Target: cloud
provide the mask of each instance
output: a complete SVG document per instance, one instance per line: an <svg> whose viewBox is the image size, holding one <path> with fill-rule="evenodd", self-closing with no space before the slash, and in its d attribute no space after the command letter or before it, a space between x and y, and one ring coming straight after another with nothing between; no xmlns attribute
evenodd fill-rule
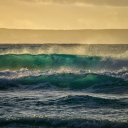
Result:
<svg viewBox="0 0 128 128"><path fill-rule="evenodd" d="M40 3L45 4L61 4L66 5L64 4L69 5L73 5L71 4L80 5L87 5L102 6L123 6L127 7L128 5L128 0L17 0L17 1L32 2Z"/></svg>
<svg viewBox="0 0 128 128"><path fill-rule="evenodd" d="M0 15L0 27L3 28L7 28L36 29L118 29L127 29L128 27L128 7L120 6L121 7L112 6L112 2L110 6L101 6L101 3L95 2L99 0L95 0L68 0L38 0L9 0L3 1L5 0L0 0L0 12L2 12ZM92 6L87 6L87 5L93 1L93 6L90 4ZM83 3L85 2L88 3L88 4ZM47 4L49 5L44 5Z"/></svg>

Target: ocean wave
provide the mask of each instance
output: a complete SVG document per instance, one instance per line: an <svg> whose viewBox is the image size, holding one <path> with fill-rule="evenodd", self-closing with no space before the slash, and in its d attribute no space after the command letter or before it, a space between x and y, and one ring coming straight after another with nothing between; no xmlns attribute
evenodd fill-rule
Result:
<svg viewBox="0 0 128 128"><path fill-rule="evenodd" d="M124 67L121 69L113 71L105 70L102 69L97 71L98 70L93 69L95 70L91 69L93 70L83 70L81 69L79 70L66 67L61 67L57 69L56 70L52 69L44 71L37 70L35 71L28 70L27 68L21 68L20 70L12 71L8 69L9 70L0 71L0 80L1 78L6 79L17 79L23 77L36 76L47 75L62 74L85 74L90 73L94 74L103 75L119 78L126 79L127 81L128 77L128 69Z"/></svg>
<svg viewBox="0 0 128 128"><path fill-rule="evenodd" d="M124 120L124 121L105 120L100 120L84 118L85 119L81 118L59 118L43 116L44 117L38 117L35 115L32 117L27 117L11 118L0 118L0 124L2 128L7 127L5 128L12 127L16 127L14 128L23 127L30 127L28 128L34 127L36 128L41 127L50 128L48 127L53 128L86 128L84 127L89 128L109 128L107 127L112 128L127 128L128 124L128 122Z"/></svg>
<svg viewBox="0 0 128 128"><path fill-rule="evenodd" d="M26 110L30 110L30 108L33 108L33 111L36 112L40 115L43 114L45 113L39 113L39 112L43 112L44 107L45 109L45 110L49 111L49 109L53 108L60 107L60 109L66 111L66 109L74 111L74 112L79 109L81 111L82 109L89 112L91 109L95 111L95 112L98 111L97 113L99 113L99 108L103 111L106 109L115 111L122 108L126 111L123 111L124 113L127 112L128 104L128 97L119 98L115 99L108 99L108 97L103 98L94 96L95 97L85 94L77 95L73 95L72 93L68 95L65 94L65 96L63 95L59 95L61 96L57 97L56 92L55 90L52 94L55 93L56 97L52 95L46 98L45 99L46 95L42 95L45 93L39 93L37 97L28 97L28 95L23 96L23 94L19 93L20 97L16 97L16 95L13 95L10 99L6 96L0 97L0 101L1 111L0 115L3 117L7 114L2 112L4 110L8 107L7 111L11 113L15 113L19 111L22 105L25 108L29 108ZM110 114L112 112L107 111L106 114ZM59 111L59 109L55 109L55 113L57 111ZM13 108L17 108L16 111L14 110L13 109ZM128 116L124 116L123 119L124 119ZM24 93L27 94L27 93L28 92ZM42 110L39 109L42 108ZM20 114L22 113L23 115L22 111ZM44 114L47 114L47 111L46 113ZM19 115L14 115L17 116ZM58 116L60 115L55 115ZM18 93L17 91L16 93ZM73 93L75 93L74 91ZM91 112L90 114L92 114ZM5 109L4 108L5 106ZM11 115L10 116L11 118Z"/></svg>
<svg viewBox="0 0 128 128"><path fill-rule="evenodd" d="M39 70L43 71L48 70L56 70L62 68L62 67L67 68L74 70L89 70L98 71L103 70L112 71L119 70L123 68L128 68L128 60L126 59L117 59L104 57L92 56L84 56L59 54L44 54L36 55L26 54L18 55L11 54L7 55L0 55L0 70L3 71L8 69L13 71L15 70L19 70L22 68L27 68L27 69L36 71Z"/></svg>
<svg viewBox="0 0 128 128"><path fill-rule="evenodd" d="M40 108L43 104L43 106L47 105L45 106L50 105L55 105L59 106L62 105L73 106L70 108L74 109L72 108L80 108L84 107L85 109L87 108L92 109L90 108L95 109L99 109L99 105L101 109L102 108L110 108L117 109L122 108L124 109L128 107L128 102L125 102L128 100L127 98L115 99L108 99L96 97L91 96L87 95L74 95L76 96L71 95L67 95L67 96L59 98L54 100L52 99L53 100L43 101L37 101L36 105L34 106L40 106ZM23 100L25 100L24 98Z"/></svg>
<svg viewBox="0 0 128 128"><path fill-rule="evenodd" d="M116 75L119 75L120 77L121 73L119 72L116 74L115 72L115 76L114 78L114 73L111 73L112 76L107 75L108 73L104 74L100 73L99 74L83 71L79 70L81 71L73 73L71 72L59 72L51 71L41 72L37 72L21 70L21 71L12 72L12 75L10 71L1 72L0 75L0 90L7 89L46 89L50 88L57 89L62 89L81 90L85 90L97 92L103 92L112 93L110 92L117 93L121 92L126 93L128 90L128 81L125 79L119 78L117 77L116 79ZM122 71L122 75L123 77L125 73L127 76L127 71L123 72ZM13 75L12 76L12 77L9 76Z"/></svg>

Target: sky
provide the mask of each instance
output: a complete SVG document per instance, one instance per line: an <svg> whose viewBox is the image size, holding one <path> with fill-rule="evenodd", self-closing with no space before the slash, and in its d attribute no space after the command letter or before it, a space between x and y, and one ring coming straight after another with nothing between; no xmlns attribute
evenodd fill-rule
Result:
<svg viewBox="0 0 128 128"><path fill-rule="evenodd" d="M5 28L24 29L128 29L128 0L0 0L0 28Z"/></svg>

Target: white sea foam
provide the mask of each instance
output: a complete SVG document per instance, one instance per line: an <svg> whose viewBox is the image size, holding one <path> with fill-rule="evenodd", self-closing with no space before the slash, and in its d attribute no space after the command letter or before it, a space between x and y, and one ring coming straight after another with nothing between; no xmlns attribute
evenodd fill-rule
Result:
<svg viewBox="0 0 128 128"><path fill-rule="evenodd" d="M92 73L100 75L112 76L113 77L119 78L128 79L128 69L124 67L122 69L114 71L100 70L101 71L85 70L76 70L69 68L61 67L61 68L57 70L54 70L50 69L52 70L40 71L41 70L35 71L30 71L26 68L22 68L22 69L16 71L12 71L8 70L2 71L0 73L0 78L11 79L19 78L24 77L33 76L48 75L58 74L58 73L60 74L65 73L69 74L67 73L80 74L85 74Z"/></svg>

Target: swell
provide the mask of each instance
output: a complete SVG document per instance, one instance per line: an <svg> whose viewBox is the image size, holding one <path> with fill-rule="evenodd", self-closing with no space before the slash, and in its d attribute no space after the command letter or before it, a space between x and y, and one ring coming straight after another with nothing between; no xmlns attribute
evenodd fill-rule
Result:
<svg viewBox="0 0 128 128"><path fill-rule="evenodd" d="M68 118L62 119L64 118L59 118L51 117L51 118L43 116L42 117L38 117L34 116L32 117L28 116L28 117L9 118L1 118L0 121L1 127L6 127L4 126L9 127L32 127L34 126L36 128L41 127L50 128L48 127L53 128L59 127L64 128L77 128L75 127L84 128L82 127L93 128L91 127L96 128L109 128L107 127L112 128L126 128L128 124L128 122L124 121L117 121L101 120L97 120L85 118L84 119L82 118Z"/></svg>
<svg viewBox="0 0 128 128"><path fill-rule="evenodd" d="M126 59L121 59L107 58L95 56L74 55L56 54L41 54L37 55L25 54L19 55L10 54L6 55L0 55L0 71L3 71L8 69L11 70L19 70L22 68L26 68L30 70L39 70L43 71L52 69L55 70L59 69L63 67L69 69L67 68L74 70L91 70L95 71L104 70L112 71L115 70L119 70L123 68L128 68L128 60Z"/></svg>
<svg viewBox="0 0 128 128"><path fill-rule="evenodd" d="M110 99L107 97L103 98L90 96L85 94L83 95L71 95L61 96L59 99L58 97L54 98L53 97L49 99L40 98L40 100L37 98L31 98L26 96L26 95L23 97L14 97L10 99L5 96L3 101L3 97L0 98L0 105L1 107L5 106L18 108L16 107L20 106L25 105L23 106L27 108L27 106L31 107L32 105L36 110L37 106L38 108L43 106L44 107L53 106L51 107L58 106L67 106L71 108L72 108L72 110L79 108L78 109L82 108L89 109L102 109L106 108L110 109L127 109L128 105L128 97L125 97L117 99Z"/></svg>
<svg viewBox="0 0 128 128"><path fill-rule="evenodd" d="M15 89L20 89L24 90L27 89L31 90L44 89L55 89L60 90L64 89L75 90L86 90L91 92L110 93L127 93L128 91L128 81L121 78L112 77L112 76L103 75L92 73L84 73L80 74L70 73L58 73L54 74L54 73L52 74L45 74L37 76L27 76L16 78L7 78L1 77L0 80L0 90Z"/></svg>
<svg viewBox="0 0 128 128"><path fill-rule="evenodd" d="M14 91L12 96L10 92L8 95L6 91L5 94L7 94L7 95L1 94L4 96L0 97L0 101L1 113L0 112L1 117L5 117L5 115L9 115L11 118L11 113L17 113L22 107L22 106L28 110L32 109L33 107L33 111L40 115L44 114L39 112L43 112L46 110L49 110L51 107L52 105L52 108L59 107L65 111L67 111L64 109L70 109L75 112L77 110L81 111L82 108L84 108L84 110L92 109L98 111L100 109L104 110L106 109L117 110L124 109L127 113L128 101L128 96L124 96L119 98L108 98L107 95L104 98L99 96L101 95L100 93L98 97L97 93L92 96L88 93L89 94L88 96L85 92L82 94L77 94L76 96L76 92L71 93L72 92L70 91L67 93L63 91L65 94L61 93L61 95L59 96L55 96L57 92L58 91L53 91L52 94L54 95L47 95L47 94L52 91L48 91L45 94L44 96L44 90L41 94L38 90L35 94L32 90L31 93L31 94L27 91L28 92L23 93L23 90L21 93ZM20 115L20 116L26 114L20 113L19 114L15 114L16 117ZM10 112L10 114L9 113L7 114L3 112L3 110L7 110L7 112ZM43 110L41 110L39 109L42 108L47 108ZM124 116L123 119L127 118L127 116ZM10 99L8 96L10 95L11 95ZM16 108L16 110L13 110L13 108ZM58 111L58 109L53 110L56 111ZM30 94L30 95L29 97L27 94ZM59 115L56 115L56 117L58 116L59 118ZM47 113L47 111L46 111L45 116ZM110 112L106 113L109 114L110 114ZM67 95L69 93L71 94ZM31 115L33 115L32 112ZM22 93L22 95L20 94ZM76 117L78 117L77 115ZM83 115L82 117L84 117ZM34 96L35 95L37 96ZM7 108L9 109L6 109ZM60 116L61 118L61 115Z"/></svg>
<svg viewBox="0 0 128 128"><path fill-rule="evenodd" d="M63 105L72 106L72 109L77 108L83 107L86 108L98 109L99 107L102 108L109 108L118 109L120 108L127 109L128 105L128 101L127 103L128 98L116 99L108 99L96 97L85 95L74 95L76 96L71 95L67 95L67 96L59 98L54 100L52 99L53 100L43 101L37 101L35 105L36 106L40 106L44 105L42 106L53 105ZM28 98L29 102L31 101ZM24 100L26 99L21 99Z"/></svg>

